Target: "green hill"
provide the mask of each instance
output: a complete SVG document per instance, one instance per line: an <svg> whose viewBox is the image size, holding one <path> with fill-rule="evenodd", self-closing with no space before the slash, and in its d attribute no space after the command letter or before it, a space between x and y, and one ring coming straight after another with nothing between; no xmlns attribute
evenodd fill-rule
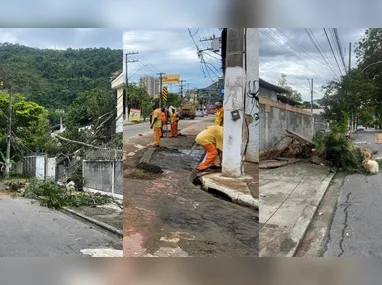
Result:
<svg viewBox="0 0 382 285"><path fill-rule="evenodd" d="M122 62L123 54L122 49L98 48L72 49L61 50L33 48L17 44L3 43L0 46L0 67L7 72L7 77L11 78L12 82L13 90L22 94L29 100L33 101L51 110L62 109L66 109L75 99L79 93L96 88L104 90L110 95L111 87L110 78L112 74L122 69Z"/></svg>

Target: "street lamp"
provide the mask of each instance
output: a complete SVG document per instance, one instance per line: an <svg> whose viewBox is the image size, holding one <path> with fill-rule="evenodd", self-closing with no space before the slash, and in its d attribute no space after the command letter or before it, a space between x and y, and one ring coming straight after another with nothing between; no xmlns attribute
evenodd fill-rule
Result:
<svg viewBox="0 0 382 285"><path fill-rule="evenodd" d="M375 64L382 63L382 61L379 61L372 63L367 66L363 69L360 71L362 72L370 66Z"/></svg>

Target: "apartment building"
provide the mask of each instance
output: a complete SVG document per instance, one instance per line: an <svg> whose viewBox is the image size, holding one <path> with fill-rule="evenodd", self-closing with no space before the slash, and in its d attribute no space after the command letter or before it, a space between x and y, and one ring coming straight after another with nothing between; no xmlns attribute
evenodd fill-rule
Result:
<svg viewBox="0 0 382 285"><path fill-rule="evenodd" d="M156 95L160 94L160 83L159 78L156 78L152 76L144 76L140 78L140 86L144 87L149 95L153 97L157 96Z"/></svg>

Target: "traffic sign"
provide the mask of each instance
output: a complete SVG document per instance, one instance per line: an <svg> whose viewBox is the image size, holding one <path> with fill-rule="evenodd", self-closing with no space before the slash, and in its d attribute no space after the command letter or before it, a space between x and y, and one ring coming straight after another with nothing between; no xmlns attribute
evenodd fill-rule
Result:
<svg viewBox="0 0 382 285"><path fill-rule="evenodd" d="M223 86L220 90L222 96L223 94L224 96L224 88Z"/></svg>
<svg viewBox="0 0 382 285"><path fill-rule="evenodd" d="M168 90L167 86L164 86L162 90L162 99L163 101L167 101L167 98Z"/></svg>

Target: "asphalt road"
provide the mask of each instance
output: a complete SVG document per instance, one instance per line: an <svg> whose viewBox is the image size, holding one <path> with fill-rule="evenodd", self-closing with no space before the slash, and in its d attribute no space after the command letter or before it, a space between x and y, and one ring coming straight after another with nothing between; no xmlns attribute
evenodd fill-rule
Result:
<svg viewBox="0 0 382 285"><path fill-rule="evenodd" d="M326 256L339 256L343 257L366 256L382 256L382 238L381 240L382 226L381 220L382 214L382 174L364 176L357 174L346 176L344 183L341 189L336 210L330 232L329 240L327 247ZM375 133L366 131L353 135L353 141L358 144L371 149L377 148L380 156L382 150L382 146L375 143Z"/></svg>
<svg viewBox="0 0 382 285"><path fill-rule="evenodd" d="M37 257L60 256L84 256L83 250L93 252L101 251L104 249L115 249L122 250L122 244L119 238L100 230L92 225L88 224L57 211L53 211L47 208L39 206L37 202L33 203L29 199L17 198L12 198L8 196L0 196L0 257Z"/></svg>
<svg viewBox="0 0 382 285"><path fill-rule="evenodd" d="M145 122L147 123L141 123L134 125L130 125L124 126L124 134L123 132L124 139L134 137L140 134L149 133L153 132L150 128L150 126L149 122ZM212 118L212 116L208 116L203 118L198 117L193 120L185 119L186 120L181 120L180 119L178 128L181 129L196 123L200 120L203 120L208 118ZM169 131L170 129L170 125L168 125Z"/></svg>

